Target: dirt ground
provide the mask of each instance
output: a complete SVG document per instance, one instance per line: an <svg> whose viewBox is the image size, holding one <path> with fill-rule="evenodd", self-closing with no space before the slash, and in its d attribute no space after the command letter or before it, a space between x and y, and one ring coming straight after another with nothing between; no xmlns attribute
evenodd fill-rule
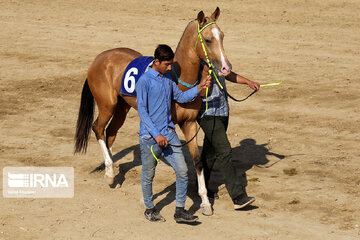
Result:
<svg viewBox="0 0 360 240"><path fill-rule="evenodd" d="M66 1L0 1L0 82L0 166L60 166L75 167L75 197L70 199L12 199L0 197L0 239L248 239L252 240L273 239L360 239L360 148L360 78L358 72L360 68L360 2L356 0L334 0L290 1L285 0L205 1L114 1L90 1L86 0ZM188 150L183 148L190 170L189 196L186 206L200 217L199 225L176 224L173 219L175 179L172 169L163 162L158 166L154 182L155 202L168 222L157 224L146 221L140 206L141 190L140 181L141 169L138 140L139 120L137 112L132 109L113 147L116 163L117 179L122 182L121 188L110 189L105 183L102 172L89 173L103 163L102 153L92 133L87 155L73 155L73 139L82 86L87 70L95 56L105 50L117 47L129 47L150 56L158 43L166 43L175 49L180 37L188 22L195 18L201 9L209 16L217 6L221 8L218 24L225 34L224 45L233 70L250 79L262 83L284 81L282 85L263 88L242 104L230 101L231 115L228 133L237 167L247 169L249 195L257 197L253 206L243 211L234 211L230 199L218 173L214 179L220 198L214 202L214 216L204 217L199 209L200 199L197 195L196 180ZM238 97L244 97L252 91L247 87L228 83L229 92ZM203 135L200 133L198 144L201 148Z"/></svg>

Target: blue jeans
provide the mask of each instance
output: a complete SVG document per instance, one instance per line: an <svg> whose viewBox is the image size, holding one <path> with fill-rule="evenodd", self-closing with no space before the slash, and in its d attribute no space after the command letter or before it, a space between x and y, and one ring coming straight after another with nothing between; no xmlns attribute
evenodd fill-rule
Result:
<svg viewBox="0 0 360 240"><path fill-rule="evenodd" d="M187 173L188 169L183 155L181 147L174 147L170 146L164 147L157 145L155 139L148 135L141 135L140 138L140 144L142 167L141 181L144 203L147 209L154 208L153 197L152 184L155 174L155 169L157 162L153 156L151 152L151 146L154 145L153 150L154 154L158 157L161 155L166 159L174 170L176 175L176 207L184 207L185 205L188 181L188 177ZM180 145L181 143L176 133L167 139L169 144Z"/></svg>

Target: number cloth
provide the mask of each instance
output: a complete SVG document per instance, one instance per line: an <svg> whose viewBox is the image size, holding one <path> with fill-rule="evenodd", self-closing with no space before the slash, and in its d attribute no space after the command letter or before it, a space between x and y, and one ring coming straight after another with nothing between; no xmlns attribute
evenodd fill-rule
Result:
<svg viewBox="0 0 360 240"><path fill-rule="evenodd" d="M153 63L154 58L149 56L142 56L133 60L127 67L123 76L120 92L120 94L125 95L136 97L136 93L135 88L136 83L142 74L147 71L148 67Z"/></svg>

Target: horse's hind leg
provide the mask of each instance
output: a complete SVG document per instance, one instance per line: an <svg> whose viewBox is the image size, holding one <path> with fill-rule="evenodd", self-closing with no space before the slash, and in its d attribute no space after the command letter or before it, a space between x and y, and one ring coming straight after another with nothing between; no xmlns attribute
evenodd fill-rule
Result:
<svg viewBox="0 0 360 240"><path fill-rule="evenodd" d="M206 184L205 186L204 170L201 162L199 149L197 143L197 137L195 137L192 141L188 143L188 148L193 159L193 162L196 170L198 183L198 193L202 200L201 206L203 215L209 216L213 214L211 205L208 198L207 193ZM197 125L195 121L187 121L182 125L181 130L183 131L186 141L189 141L196 134L197 130Z"/></svg>
<svg viewBox="0 0 360 240"><path fill-rule="evenodd" d="M98 107L99 114L97 118L94 122L92 128L95 134L101 148L103 154L105 165L105 178L108 184L111 185L113 184L115 175L113 167L113 163L112 158L107 145L105 141L105 136L104 134L105 128L115 111L117 103L117 95L113 94L107 96L104 100L104 98L97 98L95 97Z"/></svg>
<svg viewBox="0 0 360 240"><path fill-rule="evenodd" d="M106 144L110 151L111 153L111 149L114 142L118 131L122 126L126 118L126 116L130 109L130 105L126 103L124 99L122 97L118 96L118 100L113 117L109 125L106 129Z"/></svg>

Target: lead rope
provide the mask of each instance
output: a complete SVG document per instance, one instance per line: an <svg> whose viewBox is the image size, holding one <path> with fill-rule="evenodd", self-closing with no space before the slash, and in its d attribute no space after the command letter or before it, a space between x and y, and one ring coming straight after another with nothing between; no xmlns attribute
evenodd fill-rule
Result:
<svg viewBox="0 0 360 240"><path fill-rule="evenodd" d="M200 29L200 26L198 22L198 37L195 44L195 48L196 48L198 40L200 37L201 44L206 58L209 66L210 68L210 65L212 69L212 65L208 57L201 33L207 26L217 23L215 22L210 22ZM183 144L177 145L168 144L169 146L178 147L182 147L186 145L192 141L197 135L200 129L200 125L195 135L188 141ZM205 95L206 99L206 105L204 114L205 113L206 113L208 109L208 99L207 101L208 95L208 88L207 86ZM151 146L151 151L153 156L156 160L159 164L160 163L159 159L156 156L153 151L153 147L156 143ZM209 68L209 75L211 75L213 71ZM216 74L213 75L216 76Z"/></svg>
<svg viewBox="0 0 360 240"><path fill-rule="evenodd" d="M196 132L196 133L191 139L184 143L179 145L168 144L168 146L177 147L182 147L188 144L189 143L196 137L200 130L200 126L199 126L197 131ZM151 147L151 152L153 156L157 162L158 163L160 163L159 159L157 157L154 153L153 150L153 146L158 143L154 143ZM207 99L208 95L208 88L206 88L206 108L204 113L206 113L208 109L208 103Z"/></svg>
<svg viewBox="0 0 360 240"><path fill-rule="evenodd" d="M258 91L256 90L255 90L249 95L245 98L239 100L231 96L227 91L221 84L219 81L217 76L214 70L213 71L213 66L208 56L201 32L207 27L211 25L217 23L214 21L207 24L200 29L200 25L198 22L198 37L195 44L194 48L195 50L199 39L200 39L201 44L207 63L209 67L208 75L210 76L213 75L217 83L227 96L228 96L233 100L237 102L241 102L244 101ZM188 141L183 144L177 145L168 144L169 146L178 147L182 147L186 145L192 141L197 135L200 129L200 125L195 135ZM207 86L205 95L206 101L205 113L206 113L208 109L208 88ZM151 147L151 152L154 158L156 159L157 163L160 163L159 159L156 156L153 151L153 146L157 143L154 143ZM278 85L282 83L283 82L278 82L276 83L263 84L259 87Z"/></svg>

